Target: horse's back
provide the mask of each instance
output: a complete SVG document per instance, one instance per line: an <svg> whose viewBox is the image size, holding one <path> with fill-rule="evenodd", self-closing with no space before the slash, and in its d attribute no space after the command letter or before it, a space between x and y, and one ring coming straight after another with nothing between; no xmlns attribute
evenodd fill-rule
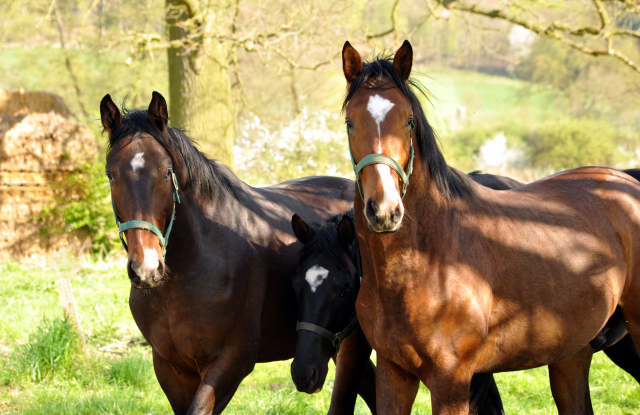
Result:
<svg viewBox="0 0 640 415"><path fill-rule="evenodd" d="M482 173L478 170L471 172L467 175L477 183L495 190L509 190L518 187L522 186L526 183L523 183L508 177L498 175Z"/></svg>
<svg viewBox="0 0 640 415"><path fill-rule="evenodd" d="M287 200L310 207L309 208L323 210L329 212L333 215L349 209L353 207L354 194L355 186L354 181L344 178L328 176L310 176L291 180L275 185L265 187L261 189L267 191L287 204ZM301 211L299 206L295 212L304 216L304 211Z"/></svg>

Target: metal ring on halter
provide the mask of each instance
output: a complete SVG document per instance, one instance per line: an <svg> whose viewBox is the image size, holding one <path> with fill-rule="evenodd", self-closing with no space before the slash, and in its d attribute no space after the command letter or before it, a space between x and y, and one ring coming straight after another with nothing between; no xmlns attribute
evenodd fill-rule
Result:
<svg viewBox="0 0 640 415"><path fill-rule="evenodd" d="M166 256L166 250L169 240L169 236L171 232L176 212L175 207L176 203L180 203L180 199L178 191L178 182L173 170L170 170L172 187L173 208L171 218L165 234L163 235L157 226L150 222L139 220L133 220L125 222L122 222L116 212L112 202L112 207L121 242L126 252L128 253L128 246L125 241L123 235L124 231L131 229L145 229L150 231L155 234L158 238L163 251L163 260Z"/></svg>
<svg viewBox="0 0 640 415"><path fill-rule="evenodd" d="M409 183L409 177L411 174L413 169L414 153L412 138L412 133L415 129L415 122L411 120L410 145L410 151L409 162L407 168L407 172L404 171L397 161L390 157L383 154L371 154L366 156L356 164L353 155L350 140L350 134L348 125L347 130L350 157L356 177L356 181L359 192L363 201L364 199L359 176L360 171L365 167L372 164L383 164L387 165L395 171L399 176L403 184L401 195L403 199Z"/></svg>

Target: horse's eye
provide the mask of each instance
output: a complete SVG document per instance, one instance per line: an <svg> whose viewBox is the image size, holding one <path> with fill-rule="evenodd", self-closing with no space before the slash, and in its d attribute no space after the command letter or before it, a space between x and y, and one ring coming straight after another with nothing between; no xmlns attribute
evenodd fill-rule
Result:
<svg viewBox="0 0 640 415"><path fill-rule="evenodd" d="M411 116L407 119L406 123L406 127L408 128L415 129L415 121L413 116Z"/></svg>
<svg viewBox="0 0 640 415"><path fill-rule="evenodd" d="M110 172L106 172L106 175L109 181L109 182L113 182L113 177Z"/></svg>
<svg viewBox="0 0 640 415"><path fill-rule="evenodd" d="M348 129L353 129L354 127L354 122L352 120L348 119L347 118L345 122L346 124Z"/></svg>
<svg viewBox="0 0 640 415"><path fill-rule="evenodd" d="M347 296L348 292L348 290L344 290L340 292L339 297L343 298Z"/></svg>
<svg viewBox="0 0 640 415"><path fill-rule="evenodd" d="M164 178L166 179L170 178L172 173L172 169L170 168L166 170L164 174Z"/></svg>

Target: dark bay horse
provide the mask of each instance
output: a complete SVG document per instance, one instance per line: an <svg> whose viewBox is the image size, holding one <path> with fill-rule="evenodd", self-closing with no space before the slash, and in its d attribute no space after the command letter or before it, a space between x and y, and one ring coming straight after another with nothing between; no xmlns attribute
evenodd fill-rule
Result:
<svg viewBox="0 0 640 415"><path fill-rule="evenodd" d="M255 363L288 359L294 356L296 341L296 299L290 280L301 247L291 231L290 219L293 212L302 212L307 217L321 220L352 207L354 183L348 180L326 177L303 178L264 188L253 188L243 183L226 166L213 162L201 153L181 131L168 125L167 105L163 97L154 91L148 111L136 110L122 114L107 94L100 104L102 123L109 136L106 171L110 184L114 213L128 252L127 270L132 285L129 302L136 324L152 348L155 373L162 388L176 414L219 414L229 402L241 381L252 371ZM373 406L373 378L364 384L363 398ZM348 408L336 407L335 412L348 413Z"/></svg>
<svg viewBox="0 0 640 415"><path fill-rule="evenodd" d="M349 140L360 193L355 197L355 216L362 256L363 279L356 305L361 328L377 354L376 383L377 409L379 414L409 414L421 380L431 391L433 414L468 414L472 375L532 368L549 364L550 383L559 414L586 413L588 404L583 392L588 386L588 363L594 350L589 346L619 305L625 325L637 347L640 343L640 263L640 183L628 175L612 169L589 167L570 170L513 190L497 191L480 186L447 165L411 85L412 46L406 41L391 60L381 59L365 64L356 50L347 42L343 50L343 69L348 85L345 107Z"/></svg>
<svg viewBox="0 0 640 415"><path fill-rule="evenodd" d="M360 350L359 354L350 356L352 364L352 376L363 376L366 370L371 370L369 358L371 349L358 326L353 327L356 311L356 299L362 277L359 244L355 236L354 213L353 208L319 223L308 223L295 213L292 219L292 227L298 240L304 244L293 279L298 301L298 341L292 367L292 377L299 391L311 392L321 388L328 369L328 361L334 354L343 337L353 331L361 344L358 348L351 347L351 351ZM596 351L603 350L611 360L631 375L640 383L640 358L621 320L614 314L604 329L590 343ZM498 389L492 376L488 381L490 385L484 401L479 393L484 385L472 384L471 399L475 406L481 402L478 414L483 415L499 415L504 413ZM476 171L468 174L474 181L495 190L506 190L525 185L507 177L481 173ZM636 179L640 178L640 170L623 170ZM588 387L584 392L590 400Z"/></svg>

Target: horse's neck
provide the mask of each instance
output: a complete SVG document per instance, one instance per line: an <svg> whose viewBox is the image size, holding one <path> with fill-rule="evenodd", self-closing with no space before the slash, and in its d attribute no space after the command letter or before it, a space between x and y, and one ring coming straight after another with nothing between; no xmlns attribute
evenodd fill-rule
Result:
<svg viewBox="0 0 640 415"><path fill-rule="evenodd" d="M410 184L407 189L407 192L403 201L405 208L405 215L403 228L407 227L410 232L418 234L422 232L426 232L428 227L433 234L434 227L441 228L448 225L442 222L442 217L451 211L452 205L451 200L444 196L431 176L428 166L418 159L412 175Z"/></svg>

